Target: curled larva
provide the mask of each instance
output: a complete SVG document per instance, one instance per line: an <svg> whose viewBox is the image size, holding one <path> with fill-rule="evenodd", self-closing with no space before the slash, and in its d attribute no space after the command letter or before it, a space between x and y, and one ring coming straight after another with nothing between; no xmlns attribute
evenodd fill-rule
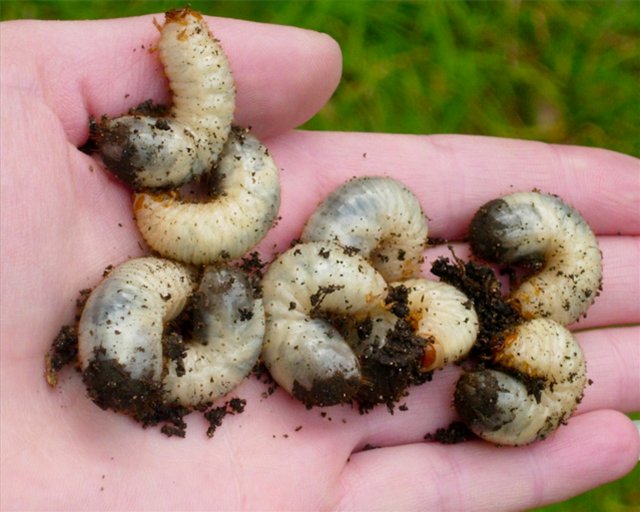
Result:
<svg viewBox="0 0 640 512"><path fill-rule="evenodd" d="M403 286L408 289L407 304L409 311L407 318L417 336L425 339L424 356L421 371L431 371L443 367L447 364L457 361L469 353L476 339L479 328L478 317L473 306L467 296L452 285L420 278L414 278L398 283L393 283L392 287Z"/></svg>
<svg viewBox="0 0 640 512"><path fill-rule="evenodd" d="M189 409L209 404L239 383L251 369L259 354L264 328L264 317L261 301L253 299L251 287L242 273L237 269L213 266L206 268L199 287L196 272L190 267L164 259L146 257L128 261L117 267L93 290L84 307L78 327L78 358L90 396L99 406L123 412L146 424L152 424L163 420L168 407L180 406ZM192 337L185 343L177 330L167 329L168 324L178 316L189 302L193 294L195 298L188 307Z"/></svg>
<svg viewBox="0 0 640 512"><path fill-rule="evenodd" d="M215 265L206 268L197 291L192 299L193 305L191 338L185 348L184 357L169 362L163 384L168 400L186 407L208 404L232 390L247 376L254 366L261 351L265 328L264 311L261 299L255 299L252 285L243 272L233 267Z"/></svg>
<svg viewBox="0 0 640 512"><path fill-rule="evenodd" d="M373 269L364 258L330 242L301 243L280 255L272 262L262 281L263 296L266 319L266 327L262 358L274 379L287 391L307 405L330 405L353 400L360 384L361 374L357 356L330 320L332 316L343 317L365 316L382 302L387 292L387 286L382 276Z"/></svg>
<svg viewBox="0 0 640 512"><path fill-rule="evenodd" d="M135 111L128 115L113 119L104 118L91 126L92 135L108 168L136 190L157 187L176 187L189 181L209 170L216 161L230 130L235 107L235 86L227 59L219 43L209 32L205 22L199 13L186 8L167 12L157 49L172 93L172 105L165 116L151 117Z"/></svg>
<svg viewBox="0 0 640 512"><path fill-rule="evenodd" d="M187 202L175 193L154 194L145 192L137 193L134 198L134 212L139 230L151 248L163 256L187 263L206 264L221 260L240 257L262 239L274 222L280 205L280 190L278 170L267 150L253 135L240 130L232 130L217 168L217 180L215 194L202 202Z"/></svg>
<svg viewBox="0 0 640 512"><path fill-rule="evenodd" d="M460 416L473 432L484 439L499 445L521 445L545 438L570 417L582 397L586 381L586 368L582 351L571 332L553 320L545 319L533 319L516 326L503 345L495 354L495 369L480 369L463 374L457 384L455 395L455 406Z"/></svg>
<svg viewBox="0 0 640 512"><path fill-rule="evenodd" d="M593 302L601 287L602 277L602 260L596 237L579 213L555 196L532 192L519 192L491 201L480 208L471 222L469 236L472 249L476 255L488 261L506 264L542 265L540 269L521 283L511 294L510 300L523 316L551 318L564 325L570 324L582 316Z"/></svg>
<svg viewBox="0 0 640 512"><path fill-rule="evenodd" d="M383 177L364 177L350 180L335 190L321 203L308 220L301 235L301 241L334 241L345 247L358 249L389 282L418 275L427 241L427 223L418 200L410 190L397 180Z"/></svg>

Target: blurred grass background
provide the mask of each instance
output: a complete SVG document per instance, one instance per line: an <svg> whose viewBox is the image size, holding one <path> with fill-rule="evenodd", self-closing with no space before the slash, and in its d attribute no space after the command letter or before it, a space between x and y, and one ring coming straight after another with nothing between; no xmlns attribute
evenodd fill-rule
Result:
<svg viewBox="0 0 640 512"><path fill-rule="evenodd" d="M518 2L406 1L243 1L189 2L193 8L212 15L299 26L329 33L341 44L344 58L343 80L329 104L304 126L308 129L370 131L400 133L460 133L499 136L602 147L640 156L640 1L563 2L559 1ZM184 4L176 1L33 1L1 0L0 19L96 19L158 13ZM626 477L557 505L543 508L538 512L585 511L625 512L640 511L640 467Z"/></svg>

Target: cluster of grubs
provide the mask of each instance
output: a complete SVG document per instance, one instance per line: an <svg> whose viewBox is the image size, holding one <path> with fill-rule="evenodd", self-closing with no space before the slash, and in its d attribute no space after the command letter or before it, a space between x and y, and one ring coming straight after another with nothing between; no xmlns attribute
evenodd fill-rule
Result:
<svg viewBox="0 0 640 512"><path fill-rule="evenodd" d="M233 126L235 88L228 61L200 15L188 8L167 12L157 47L173 95L171 108L142 106L119 118L91 120L91 135L107 168L134 189L133 208L139 230L156 256L130 260L110 271L83 303L77 326L63 328L46 357L48 382L55 386L57 372L66 362L77 361L91 399L99 405L128 415L145 425L170 424L167 432L184 435L184 413L207 409L237 386L261 360L279 386L309 407L355 402L362 412L382 403L390 408L407 393L407 387L429 381L432 371L467 358L453 401L461 418L474 433L497 444L525 444L545 437L573 413L585 386L585 364L580 348L566 327L586 312L601 286L601 256L594 235L579 214L556 197L535 192L511 194L482 206L471 222L469 237L474 254L487 261L531 270L506 299L491 269L476 263L438 259L431 270L441 281L427 280L420 275L428 231L426 218L414 193L397 181L386 177L366 177L349 180L323 200L307 222L298 242L271 262L263 276L249 275L233 261L247 254L266 234L278 215L280 196L278 170L265 147L247 130Z"/></svg>

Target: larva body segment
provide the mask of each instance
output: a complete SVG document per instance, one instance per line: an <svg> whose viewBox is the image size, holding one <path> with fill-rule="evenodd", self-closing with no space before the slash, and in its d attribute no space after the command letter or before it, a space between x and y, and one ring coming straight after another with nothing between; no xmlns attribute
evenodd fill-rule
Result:
<svg viewBox="0 0 640 512"><path fill-rule="evenodd" d="M493 443L503 445L524 445L545 438L570 417L582 397L586 381L586 367L582 350L570 332L555 321L547 319L534 319L518 325L495 356L496 369L481 369L463 374L457 385L455 395L455 406L463 421L479 436Z"/></svg>
<svg viewBox="0 0 640 512"><path fill-rule="evenodd" d="M201 15L187 8L168 11L157 48L171 89L173 105L165 116L151 117L142 112L136 112L114 119L103 118L100 122L91 126L92 137L96 142L108 168L135 189L177 187L207 172L216 162L230 131L235 107L235 86L228 61L219 43L210 33Z"/></svg>
<svg viewBox="0 0 640 512"><path fill-rule="evenodd" d="M394 281L418 275L426 246L428 229L426 219L422 211L418 200L410 190L397 180L384 177L363 177L350 180L332 192L317 208L307 222L301 236L301 241L334 241L345 247L358 249L384 277L388 281Z"/></svg>
<svg viewBox="0 0 640 512"><path fill-rule="evenodd" d="M409 311L408 319L412 326L416 335L426 340L422 371L431 371L443 367L447 364L457 361L469 353L476 339L479 328L478 317L468 297L456 288L446 283L433 281L421 278L414 278L399 283L395 283L390 286L404 285L409 291L407 304Z"/></svg>
<svg viewBox="0 0 640 512"><path fill-rule="evenodd" d="M177 402L186 407L208 405L233 389L249 374L256 362L261 350L265 327L262 300L254 298L252 285L240 270L229 267L210 266L206 269L193 302L194 313L192 338L187 346L184 358L170 361L164 380L164 386L168 400Z"/></svg>
<svg viewBox="0 0 640 512"><path fill-rule="evenodd" d="M207 267L198 288L197 274L191 267L160 258L147 257L130 260L115 268L92 292L82 312L78 330L78 356L89 395L99 406L123 412L146 424L154 424L163 419L171 407L179 406L189 409L207 405L233 388L249 373L259 355L264 329L264 315L261 302L253 299L252 289L246 278L239 270L215 266ZM180 335L166 327L188 306L193 339L183 341Z"/></svg>
<svg viewBox="0 0 640 512"><path fill-rule="evenodd" d="M174 194L167 193L153 194L145 192L137 193L134 199L134 212L139 229L149 246L165 257L192 264L207 264L225 259L233 259L243 255L263 238L276 219L280 203L280 190L278 170L266 148L251 134L235 129L230 135L217 168L218 181L216 194L201 203L189 203Z"/></svg>
<svg viewBox="0 0 640 512"><path fill-rule="evenodd" d="M273 378L287 391L307 405L331 405L352 400L358 388L361 374L357 357L343 337L327 319L333 316L352 317L360 315L365 316L383 300L387 289L384 279L360 255L355 255L336 244L328 242L313 242L297 245L279 256L272 262L262 282L266 322L266 330L262 357Z"/></svg>
<svg viewBox="0 0 640 512"><path fill-rule="evenodd" d="M535 192L517 192L487 203L475 215L470 226L470 243L475 254L488 261L506 264L542 264L542 268L519 285L509 297L525 318L541 317L553 319L565 326L579 319L593 302L600 289L602 280L602 259L596 237L579 213L557 197Z"/></svg>

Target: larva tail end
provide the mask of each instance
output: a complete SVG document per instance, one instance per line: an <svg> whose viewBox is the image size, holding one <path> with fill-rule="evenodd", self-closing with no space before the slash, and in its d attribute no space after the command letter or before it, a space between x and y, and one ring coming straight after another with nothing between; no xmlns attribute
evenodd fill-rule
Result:
<svg viewBox="0 0 640 512"><path fill-rule="evenodd" d="M158 411L162 409L163 402L161 385L151 380L133 379L119 362L113 359L104 359L94 358L83 372L83 380L87 388L89 396L101 409L110 409L121 412L146 425L154 425L163 419L158 417Z"/></svg>
<svg viewBox="0 0 640 512"><path fill-rule="evenodd" d="M500 220L504 215L504 211L510 207L503 199L497 199L489 202L484 205L477 211L472 220L469 227L469 240L473 253L477 256L489 262L502 262L509 248L504 247L503 233L505 226Z"/></svg>
<svg viewBox="0 0 640 512"><path fill-rule="evenodd" d="M457 382L454 398L454 403L456 410L464 423L476 433L480 435L483 432L494 432L513 419L509 410L499 407L498 396L502 390L502 386L496 377L495 372L488 370L481 370L463 374Z"/></svg>
<svg viewBox="0 0 640 512"><path fill-rule="evenodd" d="M98 123L94 119L90 124L90 138L96 145L106 167L120 180L136 190L140 189L138 178L141 169L139 165L134 164L134 160L138 160L138 148L134 142L134 136L133 127L127 123L123 123L103 117Z"/></svg>
<svg viewBox="0 0 640 512"><path fill-rule="evenodd" d="M417 335L408 323L403 320L398 320L394 326L387 334L384 346L376 349L360 359L361 369L363 377L361 385L356 398L361 412L366 412L378 404L386 404L391 411L395 403L405 395L409 386L422 384L431 378L431 373L423 372L422 369L426 340Z"/></svg>
<svg viewBox="0 0 640 512"><path fill-rule="evenodd" d="M307 389L296 380L293 384L292 392L293 396L303 403L309 409L315 406L322 407L336 405L342 403L350 403L353 399L359 386L359 381L356 377L346 378L341 373L337 373L328 378L320 380L314 380L311 389Z"/></svg>

